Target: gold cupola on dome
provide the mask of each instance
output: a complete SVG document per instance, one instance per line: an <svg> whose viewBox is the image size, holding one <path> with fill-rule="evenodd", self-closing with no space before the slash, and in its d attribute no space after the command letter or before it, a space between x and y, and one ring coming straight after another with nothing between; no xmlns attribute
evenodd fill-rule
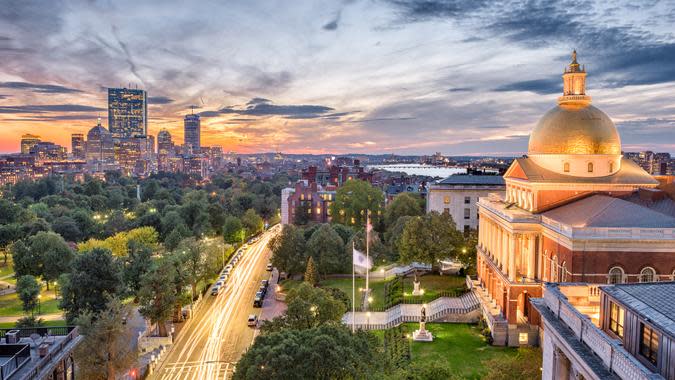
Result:
<svg viewBox="0 0 675 380"><path fill-rule="evenodd" d="M577 61L576 49L572 54L572 62L566 67L562 76L563 82L563 95L558 98L558 105L545 114L531 133L528 146L528 154L538 165L562 174L584 177L594 177L610 175L619 170L621 158L621 144L619 134L612 120L602 111L591 104L591 97L586 94L586 70Z"/></svg>

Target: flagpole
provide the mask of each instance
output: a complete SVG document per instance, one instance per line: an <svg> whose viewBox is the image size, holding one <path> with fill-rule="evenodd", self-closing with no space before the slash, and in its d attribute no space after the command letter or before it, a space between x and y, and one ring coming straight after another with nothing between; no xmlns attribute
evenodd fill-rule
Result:
<svg viewBox="0 0 675 380"><path fill-rule="evenodd" d="M355 295L355 279L354 258L354 253L355 247L354 242L353 240L352 263L352 286L353 284L352 291L352 333L356 332L355 331L355 304L356 300Z"/></svg>

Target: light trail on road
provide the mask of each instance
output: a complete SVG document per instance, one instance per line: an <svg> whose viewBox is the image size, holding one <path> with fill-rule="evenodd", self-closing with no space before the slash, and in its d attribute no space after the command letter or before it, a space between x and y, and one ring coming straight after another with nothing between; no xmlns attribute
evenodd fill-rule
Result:
<svg viewBox="0 0 675 380"><path fill-rule="evenodd" d="M164 380L181 379L224 379L232 372L234 364L245 350L253 341L254 331L246 325L247 314L252 314L252 305L253 297L260 284L259 280L264 274L269 252L267 245L272 236L277 233L276 230L267 232L255 243L251 244L247 250L241 257L228 280L222 293L214 297L207 295L199 309L186 323L165 360L151 378Z"/></svg>

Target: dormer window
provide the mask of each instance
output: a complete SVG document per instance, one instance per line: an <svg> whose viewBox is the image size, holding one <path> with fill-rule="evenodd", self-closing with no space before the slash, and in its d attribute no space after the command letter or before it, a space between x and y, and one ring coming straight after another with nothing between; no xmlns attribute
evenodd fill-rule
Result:
<svg viewBox="0 0 675 380"><path fill-rule="evenodd" d="M569 162L565 162L563 166L563 169L565 173L571 172L570 171L570 166Z"/></svg>
<svg viewBox="0 0 675 380"><path fill-rule="evenodd" d="M594 172L593 171L593 163L591 162L589 162L587 166L587 171L590 173Z"/></svg>

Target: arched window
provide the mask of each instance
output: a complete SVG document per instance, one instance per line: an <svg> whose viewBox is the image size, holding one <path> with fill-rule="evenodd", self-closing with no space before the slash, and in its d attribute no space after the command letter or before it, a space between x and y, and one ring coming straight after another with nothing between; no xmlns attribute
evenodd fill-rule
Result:
<svg viewBox="0 0 675 380"><path fill-rule="evenodd" d="M610 269L608 276L608 283L611 284L618 284L623 283L624 276L624 272L622 268L620 267L614 267Z"/></svg>
<svg viewBox="0 0 675 380"><path fill-rule="evenodd" d="M564 260L561 264L560 269L560 277L558 280L558 282L566 282L567 280L567 274L566 263Z"/></svg>
<svg viewBox="0 0 675 380"><path fill-rule="evenodd" d="M558 261L557 256L553 256L552 260L551 261L551 281L553 282L557 282L558 280Z"/></svg>
<svg viewBox="0 0 675 380"><path fill-rule="evenodd" d="M656 277L656 273L654 269L650 267L646 267L641 270L639 278L639 282L653 282L657 281Z"/></svg>
<svg viewBox="0 0 675 380"><path fill-rule="evenodd" d="M590 161L587 165L587 171L590 173L594 172L593 171L593 163L591 162Z"/></svg>
<svg viewBox="0 0 675 380"><path fill-rule="evenodd" d="M564 166L564 172L570 172L570 166L569 162L565 162L563 166Z"/></svg>
<svg viewBox="0 0 675 380"><path fill-rule="evenodd" d="M614 170L614 164L611 160L609 163L609 171L611 174Z"/></svg>

